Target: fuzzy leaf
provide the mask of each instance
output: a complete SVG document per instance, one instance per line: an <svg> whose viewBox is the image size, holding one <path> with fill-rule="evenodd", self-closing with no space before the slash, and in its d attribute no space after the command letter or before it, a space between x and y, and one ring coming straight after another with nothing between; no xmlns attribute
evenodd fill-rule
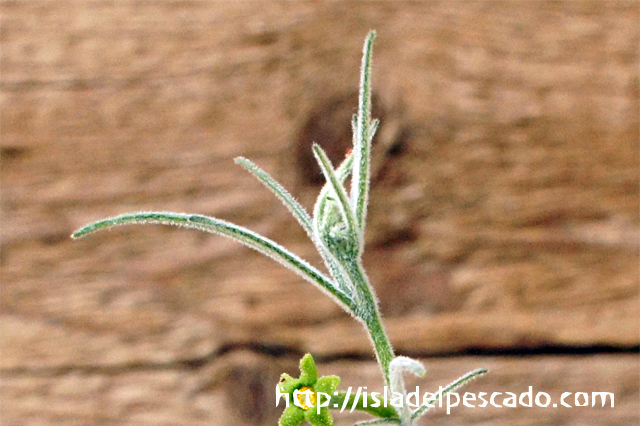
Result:
<svg viewBox="0 0 640 426"><path fill-rule="evenodd" d="M355 156L354 160L353 177L351 191L351 201L353 204L356 220L362 233L364 232L366 217L370 183L371 131L371 86L372 52L373 42L377 33L371 31L367 37L364 45L360 81L359 100L354 151Z"/></svg>
<svg viewBox="0 0 640 426"><path fill-rule="evenodd" d="M411 416L411 420L415 420L421 417L425 414L432 408L434 408L434 404L441 398L448 393L453 391L459 388L467 383L473 379L483 374L487 373L488 369L478 369L470 372L464 375L448 385L440 392L439 392L424 405L423 405L414 411Z"/></svg>
<svg viewBox="0 0 640 426"><path fill-rule="evenodd" d="M72 238L79 238L96 231L120 225L141 224L159 224L177 226L200 230L225 236L235 240L275 260L295 272L327 294L333 297L343 309L351 313L354 307L350 297L337 288L331 280L315 268L299 257L273 241L245 228L220 219L199 215L165 212L142 212L125 214L99 221L81 228L72 234Z"/></svg>
<svg viewBox="0 0 640 426"><path fill-rule="evenodd" d="M286 206L308 235L313 240L313 231L311 218L307 212L280 183L275 180L265 171L249 160L243 157L238 157L234 161L243 167L254 175L258 179L269 189L273 192L280 201Z"/></svg>
<svg viewBox="0 0 640 426"><path fill-rule="evenodd" d="M332 191L332 194L336 199L343 218L343 222L347 225L350 232L354 235L358 233L358 228L356 224L347 194L338 177L331 163L323 149L317 144L313 144L313 152L320 167Z"/></svg>

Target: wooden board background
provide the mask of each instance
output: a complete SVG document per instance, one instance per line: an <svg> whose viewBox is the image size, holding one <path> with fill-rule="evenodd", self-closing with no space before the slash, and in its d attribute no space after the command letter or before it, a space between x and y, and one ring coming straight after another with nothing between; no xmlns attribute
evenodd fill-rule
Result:
<svg viewBox="0 0 640 426"><path fill-rule="evenodd" d="M363 330L330 300L286 270L227 240L190 231L157 227L116 229L75 243L68 239L72 230L92 220L129 211L168 210L208 214L234 221L263 233L317 263L312 247L282 206L232 159L246 155L278 178L310 209L319 186L307 154L312 140L322 144L337 157L349 147L349 118L354 109L362 40L371 28L379 32L374 55L375 112L383 121L374 149L374 182L365 263L377 291L390 336L398 352L423 359L430 373L414 385L436 388L470 369L487 365L493 372L470 386L468 391L545 391L557 399L562 392L614 391L615 408L458 409L448 416L441 409L430 417L432 424L553 425L637 425L639 420L638 189L638 92L639 2L283 2L3 1L1 11L2 252L0 301L2 425L117 425L276 424L273 389L280 372L296 373L296 359L308 350L319 358L321 374L341 374L346 386L382 386ZM338 414L338 424L348 424L354 417Z"/></svg>

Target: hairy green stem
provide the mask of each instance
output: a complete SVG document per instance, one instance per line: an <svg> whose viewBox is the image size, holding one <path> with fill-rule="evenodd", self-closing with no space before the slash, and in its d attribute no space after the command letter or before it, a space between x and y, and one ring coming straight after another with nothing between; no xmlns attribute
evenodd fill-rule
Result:
<svg viewBox="0 0 640 426"><path fill-rule="evenodd" d="M386 384L390 385L390 375L389 366L395 355L392 346L383 326L378 306L377 300L369 283L369 281L360 260L352 259L346 262L346 270L355 286L357 305L356 315L364 324L367 330L375 351L377 360L384 375Z"/></svg>

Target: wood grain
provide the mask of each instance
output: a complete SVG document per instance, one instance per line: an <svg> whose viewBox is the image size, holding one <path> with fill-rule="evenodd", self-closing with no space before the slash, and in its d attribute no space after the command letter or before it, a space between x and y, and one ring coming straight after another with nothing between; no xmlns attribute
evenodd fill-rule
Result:
<svg viewBox="0 0 640 426"><path fill-rule="evenodd" d="M365 263L377 292L391 339L399 352L423 357L460 354L469 351L544 348L631 350L640 343L639 283L638 86L638 2L178 2L6 1L1 3L2 229L0 314L3 424L275 424L270 381L286 368L295 373L295 356L310 351L344 373L344 381L377 383L369 344L359 325L319 292L284 269L231 242L191 231L158 227L115 229L74 243L68 237L75 228L106 216L141 210L169 210L214 215L260 231L319 265L318 256L282 206L232 160L238 154L250 158L282 182L309 209L319 188L299 158L300 145L316 142L339 147L351 108L344 102L357 86L361 44L369 29L379 32L374 55L374 88L383 122L374 149L374 178ZM435 414L436 424L638 424L637 356L611 353L591 357L487 358L434 358L427 361L445 382L466 370L460 366L490 365L496 371L472 386L525 388L530 384L558 393L568 386L617 391L615 409L460 410L453 416ZM310 118L322 122L310 131Z"/></svg>

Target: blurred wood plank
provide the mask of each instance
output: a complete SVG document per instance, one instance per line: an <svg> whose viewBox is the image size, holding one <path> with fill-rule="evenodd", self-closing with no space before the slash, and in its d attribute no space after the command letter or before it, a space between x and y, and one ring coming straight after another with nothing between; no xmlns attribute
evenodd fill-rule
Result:
<svg viewBox="0 0 640 426"><path fill-rule="evenodd" d="M226 362L217 355L249 345L279 347L287 354L308 351L330 359L371 354L362 329L328 299L288 271L227 240L183 230L158 227L117 229L74 243L67 238L75 228L102 217L138 210L176 210L220 216L265 234L319 265L320 261L301 230L266 190L232 161L238 155L249 157L280 180L310 209L319 188L309 184L317 172L299 158L314 140L341 154L349 143L349 118L354 109L362 40L369 29L376 29L374 85L381 126L374 150L374 178L365 263L377 292L390 336L399 352L424 355L454 353L471 349L511 349L549 346L632 348L640 343L639 274L638 58L640 5L636 2L406 2L402 3L268 2L105 2L7 1L0 3L2 164L0 333L2 337L3 424L41 424L272 424L277 414L238 414L218 383L203 393L186 385L198 379L188 362L205 362L213 372ZM581 380L594 390L610 383L624 401L615 411L502 411L459 414L469 423L637 424L637 386L630 357L609 355L595 358L487 359L521 380L520 371L542 371L541 383L563 375L558 368L566 362L570 371L553 389ZM281 372L291 359L266 360L249 354L238 374L245 387ZM436 360L447 375L462 360ZM251 366L276 364L264 377ZM357 366L346 364L345 381Z"/></svg>
<svg viewBox="0 0 640 426"><path fill-rule="evenodd" d="M3 423L14 425L36 422L43 425L104 424L134 425L143 423L147 425L275 424L283 408L275 407L275 385L281 372L298 373L296 362L291 358L277 358L240 351L216 359L204 368L186 369L176 365L153 369L137 368L86 371L72 370L49 376L25 375L5 376L1 384L3 396ZM495 403L501 406L509 391L519 396L532 388L532 408L523 406L499 408L491 405L481 408L479 399L471 403L475 408L460 406L451 408L448 415L446 405L428 414L423 423L441 424L502 425L518 424L523 426L543 424L604 426L609 425L632 426L638 423L640 381L637 374L637 355L597 355L578 357L555 356L523 358L458 357L450 359L434 358L423 360L428 374L422 379L408 378L407 387L410 392L433 392L468 371L482 367L490 368L490 373L473 381L460 394L486 392L485 399L499 391ZM337 374L342 378L341 389L367 387L368 392L383 391L380 374L374 362L341 361L318 365L320 375ZM337 425L344 425L366 419L366 415L347 410L333 413ZM593 408L591 392L611 392L615 395L613 408L609 399L603 408L599 399ZM588 406L576 407L575 396L578 392L587 392L589 400ZM549 395L550 403L546 408L536 406L535 397L542 392ZM562 407L559 402L563 392L572 392L565 400L572 408ZM539 400L544 404L546 399L541 395Z"/></svg>

